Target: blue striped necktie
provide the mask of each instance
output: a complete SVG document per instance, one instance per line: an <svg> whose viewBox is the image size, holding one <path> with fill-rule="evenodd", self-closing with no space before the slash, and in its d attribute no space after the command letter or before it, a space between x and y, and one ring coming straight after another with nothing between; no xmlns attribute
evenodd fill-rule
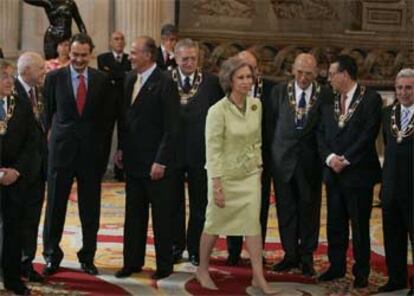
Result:
<svg viewBox="0 0 414 296"><path fill-rule="evenodd" d="M0 100L0 120L5 120L6 116L6 112L4 106L6 98L4 98Z"/></svg>
<svg viewBox="0 0 414 296"><path fill-rule="evenodd" d="M407 129L410 119L410 113L409 109L402 109L401 112L401 130L403 131Z"/></svg>

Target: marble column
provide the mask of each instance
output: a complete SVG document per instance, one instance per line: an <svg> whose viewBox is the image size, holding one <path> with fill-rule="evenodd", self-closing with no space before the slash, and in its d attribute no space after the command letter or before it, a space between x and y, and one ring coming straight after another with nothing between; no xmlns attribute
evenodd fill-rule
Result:
<svg viewBox="0 0 414 296"><path fill-rule="evenodd" d="M125 34L128 49L133 40L138 36L143 35L147 35L153 38L158 42L160 33L161 21L161 0L142 0L138 1L134 0L117 0L115 3L115 30L119 30Z"/></svg>
<svg viewBox="0 0 414 296"><path fill-rule="evenodd" d="M0 45L6 58L14 58L18 55L19 33L19 7L20 1L12 0L0 0Z"/></svg>

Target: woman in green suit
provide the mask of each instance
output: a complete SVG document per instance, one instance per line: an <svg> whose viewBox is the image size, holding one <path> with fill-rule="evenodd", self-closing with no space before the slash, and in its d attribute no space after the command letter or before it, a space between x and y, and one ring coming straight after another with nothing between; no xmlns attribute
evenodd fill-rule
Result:
<svg viewBox="0 0 414 296"><path fill-rule="evenodd" d="M219 235L228 235L245 236L246 244L252 264L253 274L252 285L259 288L266 294L274 293L263 275L261 231L260 221L261 193L261 186L260 181L262 160L261 155L261 130L262 110L260 101L248 95L252 87L254 73L251 67L235 56L223 63L219 76L224 91L227 95L209 109L206 122L206 166L208 177L208 203L204 228L200 244L200 264L195 275L202 287L210 289L218 289L208 272L210 254Z"/></svg>

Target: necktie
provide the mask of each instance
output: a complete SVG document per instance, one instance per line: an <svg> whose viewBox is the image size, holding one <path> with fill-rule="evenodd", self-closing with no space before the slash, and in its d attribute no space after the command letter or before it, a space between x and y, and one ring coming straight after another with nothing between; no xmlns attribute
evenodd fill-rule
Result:
<svg viewBox="0 0 414 296"><path fill-rule="evenodd" d="M137 97L142 86L142 82L143 78L142 76L138 74L137 77L137 79L134 85L133 91L131 99L131 106L134 103L137 98Z"/></svg>
<svg viewBox="0 0 414 296"><path fill-rule="evenodd" d="M410 114L409 109L403 109L401 113L401 131L403 131L407 129L410 119Z"/></svg>
<svg viewBox="0 0 414 296"><path fill-rule="evenodd" d="M84 75L80 74L78 77L79 81L76 98L77 108L79 115L83 115L82 114L86 100L86 85Z"/></svg>
<svg viewBox="0 0 414 296"><path fill-rule="evenodd" d="M340 106L341 104L340 108L341 106L341 113L342 115L346 114L346 104L347 96L348 95L345 94L341 95Z"/></svg>
<svg viewBox="0 0 414 296"><path fill-rule="evenodd" d="M4 106L6 98L4 98L0 100L0 120L3 120L1 121L5 120L6 116L5 106Z"/></svg>
<svg viewBox="0 0 414 296"><path fill-rule="evenodd" d="M35 97L35 93L34 88L31 88L29 91L29 96L32 106L35 106L36 101Z"/></svg>
<svg viewBox="0 0 414 296"><path fill-rule="evenodd" d="M297 117L296 124L296 128L298 129L302 129L304 125L305 121L305 116L306 116L305 112L306 108L306 95L303 91L299 100L298 107L299 111L299 115Z"/></svg>
<svg viewBox="0 0 414 296"><path fill-rule="evenodd" d="M190 78L191 77L187 76L186 77L184 80L184 84L183 89L184 93L188 93L190 90L191 89Z"/></svg>
<svg viewBox="0 0 414 296"><path fill-rule="evenodd" d="M122 55L117 55L116 57L116 61L120 63L122 62Z"/></svg>

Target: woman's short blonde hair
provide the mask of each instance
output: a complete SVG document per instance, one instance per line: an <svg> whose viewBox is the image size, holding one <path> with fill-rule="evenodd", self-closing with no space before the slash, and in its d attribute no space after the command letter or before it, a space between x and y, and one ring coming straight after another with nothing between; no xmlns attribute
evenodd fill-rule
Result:
<svg viewBox="0 0 414 296"><path fill-rule="evenodd" d="M221 65L221 68L219 74L219 80L223 90L225 94L229 94L231 92L232 82L233 77L235 72L241 68L242 68L246 66L250 69L254 80L254 70L249 64L245 62L241 59L236 56L228 59Z"/></svg>

